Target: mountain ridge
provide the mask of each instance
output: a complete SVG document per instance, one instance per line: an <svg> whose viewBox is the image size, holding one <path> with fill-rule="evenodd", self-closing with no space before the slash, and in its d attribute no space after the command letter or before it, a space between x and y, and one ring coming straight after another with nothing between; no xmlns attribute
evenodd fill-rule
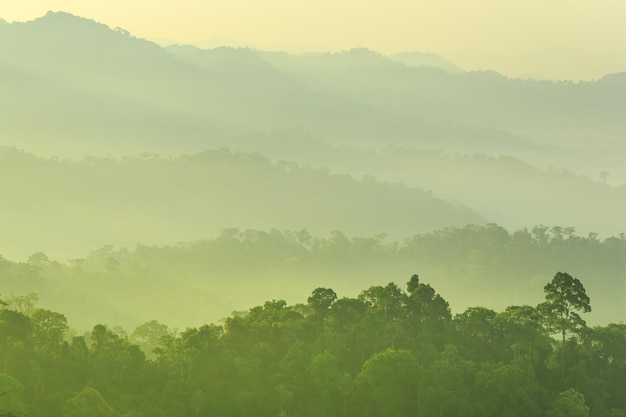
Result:
<svg viewBox="0 0 626 417"><path fill-rule="evenodd" d="M5 199L0 227L7 242L12 242L6 250L19 251L25 256L41 249L54 255L75 253L80 247L94 247L102 244L129 245L139 242L150 244L167 244L176 241L200 239L226 227L295 229L306 228L315 233L328 233L333 230L342 230L351 234L367 234L386 233L399 239L413 233L451 225L486 222L481 215L462 205L438 198L431 192L397 183L380 182L371 177L357 180L347 175L331 173L326 169L286 162L274 163L259 154L235 153L225 149L172 158L164 158L147 155L122 159L94 157L74 161L55 158L42 158L14 149L0 148L0 186L4 191ZM29 224L29 231L23 231L23 224Z"/></svg>
<svg viewBox="0 0 626 417"><path fill-rule="evenodd" d="M242 48L201 49L177 45L165 48L102 24L68 14L53 13L31 23L11 23L0 27L0 71L10 75L0 78L0 124L3 128L0 144L39 154L78 158L87 155L136 155L144 153L176 157L225 147L241 152L259 152L274 162L286 160L352 175L366 175L423 186L452 200L478 201L503 222L508 218L516 221L506 227L521 227L542 222L541 215L554 224L555 207L563 207L563 201L573 201L574 211L565 206L560 217L580 230L609 230L623 224L623 218L612 210L623 198L617 190L606 186L626 183L625 151L626 113L624 74L609 75L595 82L575 83L513 79L488 71L453 74L427 67L411 67L364 47L338 53L293 55ZM513 164L486 163L490 170L480 170L480 163L434 157L446 170L434 165L430 171L421 169L429 164L422 158L429 149L449 154L484 154L493 159L505 154L543 170L570 170L578 175L601 179L602 184L551 175L544 185L530 168L530 178L516 179ZM559 186L582 187L596 200L575 204L575 189L563 193ZM601 219L584 215L594 204L603 208ZM506 181L528 192L506 195ZM460 184L474 178L485 183L469 184L456 196ZM402 149L411 158L401 159L392 149ZM524 204L538 207L524 217ZM480 184L493 184L496 196ZM530 193L540 189L545 201Z"/></svg>

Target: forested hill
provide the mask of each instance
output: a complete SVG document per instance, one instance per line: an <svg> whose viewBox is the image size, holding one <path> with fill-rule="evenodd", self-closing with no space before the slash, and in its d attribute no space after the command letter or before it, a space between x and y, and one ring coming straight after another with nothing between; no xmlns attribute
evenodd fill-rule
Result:
<svg viewBox="0 0 626 417"><path fill-rule="evenodd" d="M433 191L439 197L458 202L479 212L489 220L511 230L537 224L563 224L575 226L578 232L584 234L594 232L605 238L626 231L626 218L623 214L623 209L626 205L626 185L612 186L611 172L599 172L591 177L577 174L571 170L553 167L543 169L517 158L505 155L493 156L482 154L447 153L442 151L393 147L362 150L351 147L334 147L311 142L290 143L286 131L281 141L279 136L258 143L256 150L264 154L278 154L284 159L310 163L327 167L333 172L348 172L357 177L371 175L382 181L397 182L401 181L409 186ZM545 161L552 159L559 150L553 149L544 153ZM307 156L299 155L295 147L306 150ZM587 154L587 159L602 158L598 155ZM291 138L299 137L297 132L291 132ZM262 152L264 146L267 153Z"/></svg>
<svg viewBox="0 0 626 417"><path fill-rule="evenodd" d="M404 241L388 240L381 235L370 237L352 237L336 230L326 237L313 236L305 230L295 231L226 229L216 238L167 246L103 247L83 257L64 262L58 262L42 253L33 254L25 263L0 258L0 286L5 294L23 295L36 292L41 306L65 312L73 328L84 331L96 322L132 328L142 322L154 319L178 328L217 321L235 310L240 310L279 297L293 303L305 301L302 296L316 286L331 287L341 295L354 296L364 287L394 281L417 270L451 303L455 314L475 305L501 310L510 305L537 304L542 296L536 289L557 270L567 270L584 281L588 293L595 301L593 311L586 317L591 324L625 321L623 297L626 292L626 235L601 240L592 234L586 237L576 235L572 228L538 226L532 229L511 232L492 224L484 226L465 226L416 235Z"/></svg>
<svg viewBox="0 0 626 417"><path fill-rule="evenodd" d="M609 171L623 183L626 173L619 155L623 155L625 73L608 75L597 81L580 83L511 79L486 71L451 74L437 69L409 66L371 50L356 49L334 54L290 55L286 53L226 48L202 50L188 46L163 47L102 24L65 13L50 13L34 21L0 25L0 86L3 92L0 116L3 132L0 144L17 146L39 153L71 155L148 152L176 153L200 151L238 136L300 128L318 138L335 143L376 146L393 145L468 152L507 153L536 164L548 150L555 165L584 169L586 174Z"/></svg>
<svg viewBox="0 0 626 417"><path fill-rule="evenodd" d="M95 248L107 244L130 247L138 243L150 245L195 240L216 236L219 230L229 227L261 229L306 229L315 235L324 235L335 229L352 236L367 236L385 232L394 240L446 227L495 222L510 230L538 224L563 224L575 227L579 234L597 233L603 238L626 231L626 219L620 209L626 205L626 186L616 187L565 171L543 171L510 157L495 158L484 155L447 155L441 152L394 149L367 152L353 149L335 149L338 157L330 157L333 169L311 168L305 163L273 162L258 154L217 150L173 158L148 155L118 158L90 157L77 160L39 157L13 149L0 147L0 185L4 189L3 212L0 223L5 239L0 245L0 254L15 259L22 259L39 250L56 259L79 256L86 248ZM309 152L309 158L320 162L324 148ZM340 175L336 172L356 172L354 176ZM33 225L26 231L19 223Z"/></svg>
<svg viewBox="0 0 626 417"><path fill-rule="evenodd" d="M527 417L626 417L626 233L626 116L626 71L580 82L508 78L491 71L463 71L441 57L415 53L387 56L365 48L301 55L244 48L201 49L190 45L160 46L124 30L62 12L51 12L33 21L8 23L0 18L0 417Z"/></svg>
<svg viewBox="0 0 626 417"><path fill-rule="evenodd" d="M0 149L0 187L3 191L0 225L3 236L1 254L24 257L38 251L65 258L78 255L86 248L95 248L107 244L130 246L140 243L151 245L202 239L228 227L267 229L307 229L315 234L326 234L333 230L341 230L351 235L371 235L385 232L396 239L452 225L484 223L483 217L468 208L436 197L431 192L396 184L379 182L370 176L357 181L347 175L332 174L327 170L289 163L273 163L258 154L233 153L227 150L211 151L170 159L153 156L119 158L86 158L76 161L53 158L45 159L11 149Z"/></svg>
<svg viewBox="0 0 626 417"><path fill-rule="evenodd" d="M538 305L515 305L498 312L485 307L473 307L453 316L445 297L416 274L405 284L373 285L353 297L339 297L332 288L316 287L304 303L293 305L276 299L227 317L221 325L201 325L176 333L154 319L139 326L131 334L96 323L84 336L70 336L64 314L3 297L0 313L0 414L13 416L184 417L214 416L297 417L413 417L417 415L448 417L617 417L626 415L626 325L614 323L602 326L586 326L586 313L596 308L595 299L586 294L584 282L562 271L537 284L536 292L545 296ZM99 301L89 303L97 308Z"/></svg>
<svg viewBox="0 0 626 417"><path fill-rule="evenodd" d="M625 119L626 73L607 75L598 80L578 83L512 79L490 72L449 72L402 62L364 48L329 54L294 55L243 48L200 49L186 44L163 47L102 24L65 13L50 13L31 22L0 24L0 127L0 145L17 147L39 155L80 158L86 155L137 155L144 152L160 154L164 158L222 148L245 153L258 152L273 161L287 160L354 176L372 175L382 181L403 182L410 187L433 191L434 195L469 207L486 219L512 230L536 224L568 224L583 233L596 232L605 237L626 230L622 207L626 206ZM230 226L264 228L315 228L309 224L261 223L222 223L218 228ZM398 228L361 230L331 221L328 227L359 235L383 232L395 234ZM461 218L474 217L454 214L447 225L436 219L431 228L456 225ZM414 218L404 226L411 234L425 229L413 227ZM398 217L413 210L405 201L396 201L405 208ZM184 235L163 241L195 239L201 237ZM245 205L233 205L232 217ZM104 238L91 247L114 242ZM149 242L142 235L133 241ZM137 225L151 221L146 215ZM19 178L20 172L6 174Z"/></svg>

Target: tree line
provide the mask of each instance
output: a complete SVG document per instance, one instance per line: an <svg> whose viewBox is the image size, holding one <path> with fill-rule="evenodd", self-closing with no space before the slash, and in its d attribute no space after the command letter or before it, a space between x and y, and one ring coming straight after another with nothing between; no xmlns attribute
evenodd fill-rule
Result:
<svg viewBox="0 0 626 417"><path fill-rule="evenodd" d="M570 227L540 225L511 232L495 224L446 228L399 241L380 235L361 237L335 231L324 237L315 236L306 230L261 230L230 228L209 239L162 246L137 245L131 248L104 246L82 257L60 262L37 252L21 263L0 258L0 288L4 295L37 293L46 308L63 311L72 326L82 332L106 318L107 323L132 328L143 322L155 319L168 325L181 328L219 320L234 310L241 310L273 298L284 299L291 303L303 302L310 288L329 287L344 295L355 296L364 288L383 282L389 282L417 271L444 294L456 314L475 304L500 311L511 304L536 304L542 299L537 287L557 270L575 271L576 275L585 277L587 290L597 305L587 321L596 324L626 320L622 301L626 280L626 235L603 238L591 233L583 237ZM139 306L134 300L147 297L155 302ZM89 302L96 294L101 303Z"/></svg>
<svg viewBox="0 0 626 417"><path fill-rule="evenodd" d="M65 315L36 307L34 297L4 297L0 316L0 410L15 416L197 417L202 416L353 416L382 417L425 416L495 416L554 417L569 416L614 417L626 415L626 324L620 323L589 327L583 317L591 308L591 301L581 281L561 271L544 288L545 300L537 305L515 305L498 312L484 307L472 307L453 316L447 301L431 286L413 274L404 289L393 283L369 287L356 297L339 298L332 288L317 287L304 303L291 305L282 300L272 300L248 310L231 314L222 323L190 327L179 333L154 320L141 324L129 336L124 330L99 324L82 336L70 335Z"/></svg>

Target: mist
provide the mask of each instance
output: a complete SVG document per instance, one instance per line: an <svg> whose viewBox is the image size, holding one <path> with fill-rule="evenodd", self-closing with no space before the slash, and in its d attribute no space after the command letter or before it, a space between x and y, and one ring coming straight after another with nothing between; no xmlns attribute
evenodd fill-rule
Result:
<svg viewBox="0 0 626 417"><path fill-rule="evenodd" d="M536 76L513 77L490 70L474 70L450 57L427 51L382 52L364 47L304 53L249 47L202 48L187 43L159 45L123 29L64 12L50 12L29 22L0 22L0 414L14 416L381 416L618 416L626 414L625 389L626 201L626 67L586 81L553 80Z"/></svg>

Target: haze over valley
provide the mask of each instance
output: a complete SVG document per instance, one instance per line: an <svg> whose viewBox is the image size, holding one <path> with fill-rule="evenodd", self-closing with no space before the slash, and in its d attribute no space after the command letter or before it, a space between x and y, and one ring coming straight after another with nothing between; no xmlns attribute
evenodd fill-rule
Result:
<svg viewBox="0 0 626 417"><path fill-rule="evenodd" d="M252 415L265 416L404 416L423 415L458 416L624 416L626 404L618 394L625 383L626 216L626 63L612 57L603 68L620 68L590 79L521 76L471 68L449 56L425 50L391 50L386 44L304 53L252 46L200 48L198 43L155 43L128 30L66 12L50 12L29 21L0 21L0 415L79 417ZM382 384L397 369L407 373L403 389L384 391ZM519 387L488 398L480 396L508 383ZM435 385L437 379L453 366L455 376ZM561 411L574 402L580 414ZM270 41L259 33L259 45Z"/></svg>
<svg viewBox="0 0 626 417"><path fill-rule="evenodd" d="M106 244L132 248L135 244L161 245L212 238L224 228L306 230L321 238L336 230L354 236L388 235L393 240L464 224L497 223L512 232L542 224L572 227L579 233L610 237L626 230L626 196L623 134L626 130L626 73L609 74L597 80L579 83L507 78L494 72L465 72L437 55L410 53L386 56L364 48L335 53L302 54L223 47L205 50L189 45L160 46L97 22L61 12L51 12L33 21L0 24L0 68L3 73L1 176L4 197L2 223L4 256L20 261L39 251L60 260L77 258Z"/></svg>

